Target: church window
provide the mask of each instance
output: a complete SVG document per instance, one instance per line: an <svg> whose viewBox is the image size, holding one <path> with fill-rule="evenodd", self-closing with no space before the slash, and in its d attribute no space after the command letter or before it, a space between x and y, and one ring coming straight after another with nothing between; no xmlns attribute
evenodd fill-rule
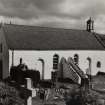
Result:
<svg viewBox="0 0 105 105"><path fill-rule="evenodd" d="M97 67L100 68L101 66L101 62L99 60L97 63Z"/></svg>

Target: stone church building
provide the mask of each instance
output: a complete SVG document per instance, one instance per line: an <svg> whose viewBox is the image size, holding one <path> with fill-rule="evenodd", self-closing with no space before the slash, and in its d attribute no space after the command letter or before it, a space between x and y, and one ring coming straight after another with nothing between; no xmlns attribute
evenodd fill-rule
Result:
<svg viewBox="0 0 105 105"><path fill-rule="evenodd" d="M45 55L41 54L44 56L39 55L46 61L45 63L45 67L46 73L45 71L45 76L48 75L47 71L50 73L52 69L52 60L53 56L55 53L59 54L60 58L63 56L67 57L71 56L73 57L76 53L79 57L80 66L84 71L84 63L85 63L87 58L90 57L92 62L91 67L92 71L98 71L98 69L104 71L105 67L105 45L103 40L103 36L99 34L91 32L88 30L79 30L73 29L53 28L48 27L32 26L20 25L12 24L1 24L0 27L0 79L3 79L9 76L9 71L10 65L15 65L15 57L17 52L20 52L22 58L24 55L23 51L26 52L26 57L29 56L29 59L26 61L30 60L36 56L35 53L34 54L30 54L36 51L37 51L37 55L40 51L40 53L44 53ZM46 56L49 54L49 57ZM11 57L10 55L11 52Z"/></svg>

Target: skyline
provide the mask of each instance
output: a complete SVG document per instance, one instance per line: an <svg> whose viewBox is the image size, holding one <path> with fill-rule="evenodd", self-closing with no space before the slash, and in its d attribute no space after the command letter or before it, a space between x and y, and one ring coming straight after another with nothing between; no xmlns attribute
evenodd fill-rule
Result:
<svg viewBox="0 0 105 105"><path fill-rule="evenodd" d="M86 22L91 16L94 21L94 31L96 32L105 34L105 1L103 0L77 0L38 0L17 0L0 0L0 21L2 22L9 23L11 20L11 23L15 24L32 25L50 27L68 28L71 29L86 29Z"/></svg>

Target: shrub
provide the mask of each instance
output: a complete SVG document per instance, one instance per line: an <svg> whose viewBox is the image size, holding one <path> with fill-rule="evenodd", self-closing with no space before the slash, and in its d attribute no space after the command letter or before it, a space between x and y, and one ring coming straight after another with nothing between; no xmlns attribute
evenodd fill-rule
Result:
<svg viewBox="0 0 105 105"><path fill-rule="evenodd" d="M0 105L24 105L24 101L20 98L19 93L14 87L9 86L3 82L0 82Z"/></svg>

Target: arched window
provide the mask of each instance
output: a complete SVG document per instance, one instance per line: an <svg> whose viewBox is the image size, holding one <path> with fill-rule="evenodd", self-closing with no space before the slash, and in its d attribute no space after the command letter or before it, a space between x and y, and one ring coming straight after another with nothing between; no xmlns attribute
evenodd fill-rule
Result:
<svg viewBox="0 0 105 105"><path fill-rule="evenodd" d="M59 57L59 55L58 54L54 54L53 57L53 69L58 69Z"/></svg>
<svg viewBox="0 0 105 105"><path fill-rule="evenodd" d="M74 61L77 65L79 61L79 56L80 55L76 54L74 56Z"/></svg>
<svg viewBox="0 0 105 105"><path fill-rule="evenodd" d="M97 68L101 68L101 62L99 60L97 63Z"/></svg>

